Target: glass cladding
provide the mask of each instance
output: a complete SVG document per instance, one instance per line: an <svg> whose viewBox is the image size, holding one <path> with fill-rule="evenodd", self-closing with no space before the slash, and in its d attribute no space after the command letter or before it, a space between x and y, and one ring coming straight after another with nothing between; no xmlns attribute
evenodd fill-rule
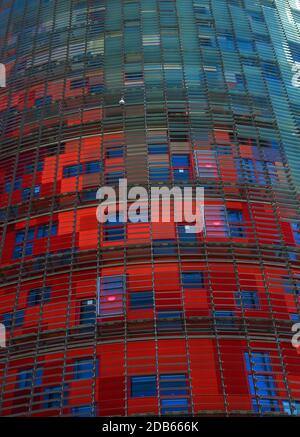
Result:
<svg viewBox="0 0 300 437"><path fill-rule="evenodd" d="M107 416L146 414L300 414L300 363L296 348L291 347L292 325L299 319L300 261L300 219L299 210L300 176L299 132L300 122L300 4L293 0L0 0L0 61L6 65L7 86L0 89L0 322L6 325L7 348L0 348L0 415ZM189 234L187 223L125 223L119 213L118 220L99 225L96 219L96 192L100 185L117 185L120 178L127 178L129 185L184 185L205 187L205 230L199 234Z"/></svg>

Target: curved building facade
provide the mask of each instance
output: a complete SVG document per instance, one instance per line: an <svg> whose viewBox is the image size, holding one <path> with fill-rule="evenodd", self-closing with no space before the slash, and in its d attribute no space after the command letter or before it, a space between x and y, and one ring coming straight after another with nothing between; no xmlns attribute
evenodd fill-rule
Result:
<svg viewBox="0 0 300 437"><path fill-rule="evenodd" d="M0 321L6 327L6 345L0 349L0 410L2 416L52 416L180 415L300 414L300 363L296 348L292 346L292 325L299 321L300 265L299 165L300 4L295 0L0 0L0 20L1 62L6 66L6 87L0 89L1 144L0 167ZM99 223L96 219L96 189L107 184L113 186L126 177L129 186L200 186L205 188L205 228L201 234L189 234L186 223Z"/></svg>

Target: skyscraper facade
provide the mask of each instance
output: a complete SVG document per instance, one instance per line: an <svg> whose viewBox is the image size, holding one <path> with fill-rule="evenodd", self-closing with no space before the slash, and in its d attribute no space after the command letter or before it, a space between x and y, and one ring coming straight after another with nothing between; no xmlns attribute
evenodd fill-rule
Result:
<svg viewBox="0 0 300 437"><path fill-rule="evenodd" d="M295 0L0 0L0 32L1 60L6 69L6 87L0 89L1 142L0 147L0 321L6 328L6 346L0 348L0 415L5 416L51 416L180 415L300 414L300 358L292 344L292 325L300 320L300 219L299 208L300 174L299 133L300 119L300 2ZM98 223L96 192L100 186L114 186L125 177L129 186L200 186L205 188L205 226L201 234L190 233L186 222L152 223L125 223L120 213L116 222Z"/></svg>

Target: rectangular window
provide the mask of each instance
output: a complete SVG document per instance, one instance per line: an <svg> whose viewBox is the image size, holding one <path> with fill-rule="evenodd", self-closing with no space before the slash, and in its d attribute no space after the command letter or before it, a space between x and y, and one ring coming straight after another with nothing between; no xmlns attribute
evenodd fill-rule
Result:
<svg viewBox="0 0 300 437"><path fill-rule="evenodd" d="M98 305L99 317L109 317L113 316L122 315L124 311L124 298L126 286L126 277L122 275L118 275L114 276L106 276L98 278L97 287Z"/></svg>
<svg viewBox="0 0 300 437"><path fill-rule="evenodd" d="M123 220L123 217L121 213L117 213L116 216L109 216L107 220L103 225L103 235L104 241L120 241L124 240L125 236L125 224Z"/></svg>
<svg viewBox="0 0 300 437"><path fill-rule="evenodd" d="M255 412L264 412L262 413L280 411L278 401L272 398L277 396L276 384L272 372L271 360L269 354L265 352L254 352L251 354L245 351L245 359L250 393L252 397L252 407Z"/></svg>
<svg viewBox="0 0 300 437"><path fill-rule="evenodd" d="M6 183L5 184L4 189L5 193L10 193L12 190L15 191L20 189L22 185L22 180L21 178L17 178L12 186L12 182L8 180L4 182Z"/></svg>
<svg viewBox="0 0 300 437"><path fill-rule="evenodd" d="M93 407L90 405L85 405L81 406L77 406L72 408L72 416L77 417L93 417L95 416L95 412Z"/></svg>
<svg viewBox="0 0 300 437"><path fill-rule="evenodd" d="M228 311L215 311L216 324L216 328L219 330L231 330L236 328L235 323L234 316L234 312Z"/></svg>
<svg viewBox="0 0 300 437"><path fill-rule="evenodd" d="M172 332L177 331L181 331L183 328L183 324L182 313L179 311L159 311L157 314L157 327L158 331L170 331Z"/></svg>
<svg viewBox="0 0 300 437"><path fill-rule="evenodd" d="M86 191L82 192L82 199L85 201L94 201L96 200L96 196L97 190L92 190L90 191Z"/></svg>
<svg viewBox="0 0 300 437"><path fill-rule="evenodd" d="M19 310L15 312L14 326L17 327L19 327L23 325L24 321L24 310ZM2 319L3 323L7 329L11 329L13 322L13 313L5 313L4 315L3 313Z"/></svg>
<svg viewBox="0 0 300 437"><path fill-rule="evenodd" d="M123 157L124 153L124 152L123 148L110 148L112 149L107 149L106 153L106 157L109 159L114 158L119 158Z"/></svg>
<svg viewBox="0 0 300 437"><path fill-rule="evenodd" d="M29 291L28 300L28 306L33 306L38 305L42 302L49 302L51 298L51 288L49 287L43 287L45 288L41 288L33 289Z"/></svg>
<svg viewBox="0 0 300 437"><path fill-rule="evenodd" d="M78 380L79 379L90 379L94 377L96 375L97 377L98 371L98 359L95 364L95 369L94 366L94 360L92 359L79 359L75 361L74 366L74 379Z"/></svg>
<svg viewBox="0 0 300 437"><path fill-rule="evenodd" d="M153 167L149 169L149 177L150 181L165 181L169 179L169 168L167 167Z"/></svg>
<svg viewBox="0 0 300 437"><path fill-rule="evenodd" d="M115 171L107 172L105 176L105 180L107 184L117 184L119 183L119 179L123 179L125 177L125 173L123 169L122 171Z"/></svg>
<svg viewBox="0 0 300 437"><path fill-rule="evenodd" d="M289 402L287 399L286 401L282 401L282 404L284 413L288 414L289 415L294 415L299 416L300 414L300 401L295 401Z"/></svg>
<svg viewBox="0 0 300 437"><path fill-rule="evenodd" d="M25 201L30 199L31 193L32 192L32 198L36 198L39 196L40 192L40 187L39 185L35 185L32 190L32 187L25 188L22 192L22 200Z"/></svg>
<svg viewBox="0 0 300 437"><path fill-rule="evenodd" d="M161 414L164 415L168 413L188 414L189 412L189 408L188 399L186 398L173 398L169 399L161 399Z"/></svg>
<svg viewBox="0 0 300 437"><path fill-rule="evenodd" d="M66 178L78 176L83 173L83 168L82 164L76 164L72 165L69 165L64 167L63 170L63 177Z"/></svg>
<svg viewBox="0 0 300 437"><path fill-rule="evenodd" d="M100 173L102 170L102 163L99 161L89 161L91 162L86 162L83 166L83 173L88 174Z"/></svg>
<svg viewBox="0 0 300 437"><path fill-rule="evenodd" d="M236 160L236 164L238 179L243 182L251 183L255 183L263 185L267 184L266 183L265 172L264 168L263 161L259 160L254 160L247 158L241 158L240 160ZM271 171L271 166L270 169Z"/></svg>
<svg viewBox="0 0 300 437"><path fill-rule="evenodd" d="M53 223L50 228L50 224L47 223L47 224L40 225L38 226L37 237L38 238L48 237L49 235L53 236L57 235L58 228L58 224L57 223Z"/></svg>
<svg viewBox="0 0 300 437"><path fill-rule="evenodd" d="M247 40L237 39L237 44L240 51L246 53L252 53L254 50L254 42L251 40Z"/></svg>
<svg viewBox="0 0 300 437"><path fill-rule="evenodd" d="M238 210L228 209L227 212L228 221L230 233L231 237L235 237L240 238L245 236L243 215L242 211Z"/></svg>
<svg viewBox="0 0 300 437"><path fill-rule="evenodd" d="M75 79L70 81L70 88L71 90L74 89L84 88L88 84L88 80L86 79L81 78L79 79Z"/></svg>
<svg viewBox="0 0 300 437"><path fill-rule="evenodd" d="M42 368L37 368L35 374L35 379L34 376L34 369L19 370L18 377L17 387L20 389L31 388L34 383L34 387L42 384Z"/></svg>
<svg viewBox="0 0 300 437"><path fill-rule="evenodd" d="M43 408L60 408L61 402L61 398L63 395L63 405L67 405L68 401L68 396L67 387L63 391L61 384L60 386L56 386L45 388L44 394L43 399L44 397Z"/></svg>
<svg viewBox="0 0 300 437"><path fill-rule="evenodd" d="M25 230L18 231L16 234L15 244L20 244L24 242L25 236L26 234L26 241L31 241L34 239L35 229L33 228L29 228L27 232L27 236Z"/></svg>
<svg viewBox="0 0 300 437"><path fill-rule="evenodd" d="M190 172L189 169L180 168L178 169L173 169L173 177L175 181L185 181L189 180L190 176Z"/></svg>
<svg viewBox="0 0 300 437"><path fill-rule="evenodd" d="M29 163L31 164L27 164L24 168L24 173L27 174L33 174L35 169L35 164L33 163ZM38 172L43 170L43 161L39 161L37 164L36 172L37 170Z"/></svg>
<svg viewBox="0 0 300 437"><path fill-rule="evenodd" d="M296 323L300 321L300 317L298 313L293 313L295 314L290 314L290 318L292 322Z"/></svg>
<svg viewBox="0 0 300 437"><path fill-rule="evenodd" d="M189 168L190 164L190 158L188 154L183 154L179 155L172 155L173 176L174 180L181 181L188 180L190 176L190 172Z"/></svg>
<svg viewBox="0 0 300 437"><path fill-rule="evenodd" d="M172 155L172 163L173 167L189 167L190 163L189 155L187 154L184 154L180 155Z"/></svg>
<svg viewBox="0 0 300 437"><path fill-rule="evenodd" d="M235 293L235 297L236 305L241 308L250 309L259 309L259 299L258 295L256 291L241 291Z"/></svg>
<svg viewBox="0 0 300 437"><path fill-rule="evenodd" d="M167 374L163 375L160 375L160 384L161 410L161 414L172 413L183 413L188 414L189 405L188 394L189 394L188 387L187 379L185 374Z"/></svg>
<svg viewBox="0 0 300 437"><path fill-rule="evenodd" d="M297 277L293 279L288 277L283 277L282 280L282 284L285 292L289 294L293 294L300 295L300 281Z"/></svg>
<svg viewBox="0 0 300 437"><path fill-rule="evenodd" d="M131 292L129 296L130 300L130 308L133 309L144 309L153 308L154 304L154 302L153 291L145 291L143 292Z"/></svg>
<svg viewBox="0 0 300 437"><path fill-rule="evenodd" d="M191 230L192 226L188 225L177 225L178 237L180 242L183 243L189 243L196 242L197 240L197 234L194 232L188 232Z"/></svg>
<svg viewBox="0 0 300 437"><path fill-rule="evenodd" d="M204 277L202 272L195 272L192 271L188 272L182 272L182 284L184 289L199 288L203 288L204 286Z"/></svg>
<svg viewBox="0 0 300 437"><path fill-rule="evenodd" d="M296 245L300 245L300 223L292 223L292 225L291 225L294 238L295 243Z"/></svg>
<svg viewBox="0 0 300 437"><path fill-rule="evenodd" d="M39 108L44 106L49 105L52 103L52 96L46 96L39 98L35 99L35 106Z"/></svg>
<svg viewBox="0 0 300 437"><path fill-rule="evenodd" d="M223 206L219 205L207 205L204 210L205 224L205 233L208 238L224 238L228 236L228 227L226 221L225 214L225 210Z"/></svg>
<svg viewBox="0 0 300 437"><path fill-rule="evenodd" d="M155 239L153 242L153 254L156 255L175 255L177 250L176 246L176 242L175 240L163 239Z"/></svg>
<svg viewBox="0 0 300 437"><path fill-rule="evenodd" d="M87 300L82 300L80 304L80 324L83 325L91 325L95 324L96 320L96 303L95 299L85 299Z"/></svg>
<svg viewBox="0 0 300 437"><path fill-rule="evenodd" d="M195 151L195 160L197 173L198 177L203 178L214 178L214 179L218 177L218 172L216 160L216 156L214 152L209 150L199 150Z"/></svg>
<svg viewBox="0 0 300 437"><path fill-rule="evenodd" d="M168 154L168 145L166 144L149 144L148 147L148 153L151 155L157 155L164 154Z"/></svg>
<svg viewBox="0 0 300 437"><path fill-rule="evenodd" d="M153 375L150 375L146 376L132 376L131 379L131 396L132 398L141 397L150 397L157 396L156 379L157 378Z"/></svg>
<svg viewBox="0 0 300 437"><path fill-rule="evenodd" d="M232 36L230 35L220 35L222 36L218 36L218 42L221 50L224 51L226 50L231 51L235 49L234 40Z"/></svg>

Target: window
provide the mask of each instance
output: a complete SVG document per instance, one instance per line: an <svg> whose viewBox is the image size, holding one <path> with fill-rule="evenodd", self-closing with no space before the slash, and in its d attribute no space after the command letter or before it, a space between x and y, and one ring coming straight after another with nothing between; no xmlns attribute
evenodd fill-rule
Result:
<svg viewBox="0 0 300 437"><path fill-rule="evenodd" d="M13 189L13 191L18 190L21 188L22 184L22 180L23 179L19 178L15 180L13 186L11 181L5 181L5 184L4 189L5 193L10 193Z"/></svg>
<svg viewBox="0 0 300 437"><path fill-rule="evenodd" d="M129 296L130 300L130 308L133 309L142 309L153 308L154 304L153 291L145 291L141 292L131 292Z"/></svg>
<svg viewBox="0 0 300 437"><path fill-rule="evenodd" d="M169 179L169 168L167 167L153 167L149 169L149 177L150 181L164 181Z"/></svg>
<svg viewBox="0 0 300 437"><path fill-rule="evenodd" d="M178 233L179 241L183 243L189 243L196 242L197 240L197 234L194 232L190 232L192 226L188 225L178 225L177 228Z"/></svg>
<svg viewBox="0 0 300 437"><path fill-rule="evenodd" d="M287 399L286 401L282 401L283 411L289 415L300 415L300 401L293 401L290 403Z"/></svg>
<svg viewBox="0 0 300 437"><path fill-rule="evenodd" d="M172 158L172 163L173 167L189 167L190 162L189 157L189 155L173 155Z"/></svg>
<svg viewBox="0 0 300 437"><path fill-rule="evenodd" d="M52 103L52 96L43 96L45 97L37 98L35 101L35 106L39 108L44 106L49 105Z"/></svg>
<svg viewBox="0 0 300 437"><path fill-rule="evenodd" d="M135 398L138 397L149 397L156 396L157 394L156 381L156 377L153 375L150 375L146 376L132 376L131 379L131 397Z"/></svg>
<svg viewBox="0 0 300 437"><path fill-rule="evenodd" d="M57 223L53 223L50 227L50 224L46 223L48 224L45 224L38 226L37 237L38 238L48 237L49 235L53 236L57 235L58 228L58 224Z"/></svg>
<svg viewBox="0 0 300 437"><path fill-rule="evenodd" d="M216 178L218 177L218 173L215 153L213 151L207 150L199 150L195 151L195 160L197 173L198 177L203 178Z"/></svg>
<svg viewBox="0 0 300 437"><path fill-rule="evenodd" d="M107 172L105 176L105 179L106 183L111 184L118 184L120 179L124 178L125 174L124 170L120 170L122 171L115 171Z"/></svg>
<svg viewBox="0 0 300 437"><path fill-rule="evenodd" d="M249 352L245 352L245 359L250 393L252 397L252 407L255 412L270 412L279 411L279 405L277 400L271 398L277 396L276 384L272 372L271 360L269 354L265 352L253 352L250 356Z"/></svg>
<svg viewBox="0 0 300 437"><path fill-rule="evenodd" d="M94 201L96 200L96 196L97 190L92 190L90 191L84 191L82 194L82 200L87 201Z"/></svg>
<svg viewBox="0 0 300 437"><path fill-rule="evenodd" d="M96 303L95 299L88 299L86 300L82 300L80 304L80 323L81 325L90 324L90 325L95 323L96 319Z"/></svg>
<svg viewBox="0 0 300 437"><path fill-rule="evenodd" d="M90 174L97 173L101 172L102 168L102 163L99 161L93 161L85 163L84 167L84 171L82 171L86 174Z"/></svg>
<svg viewBox="0 0 300 437"><path fill-rule="evenodd" d="M173 169L173 176L175 181L185 181L189 179L189 175L190 175L189 169L185 169L179 168L181 169Z"/></svg>
<svg viewBox="0 0 300 437"><path fill-rule="evenodd" d="M236 160L236 164L238 179L243 182L252 183L257 183L262 185L266 184L265 172L264 168L263 161L259 160L254 160L246 158L241 158L240 160ZM265 165L269 168L271 175L274 170L271 165L273 163L267 163L266 161Z"/></svg>
<svg viewBox="0 0 300 437"><path fill-rule="evenodd" d="M247 40L237 39L237 43L240 51L243 52L250 53L254 51L254 44L251 40Z"/></svg>
<svg viewBox="0 0 300 437"><path fill-rule="evenodd" d="M234 312L228 311L215 311L216 327L217 329L222 330L231 330L237 328L235 327Z"/></svg>
<svg viewBox="0 0 300 437"><path fill-rule="evenodd" d="M41 288L33 289L29 291L28 300L28 306L33 306L38 305L42 302L49 302L51 298L51 288L49 287L43 287L45 288Z"/></svg>
<svg viewBox="0 0 300 437"><path fill-rule="evenodd" d="M238 210L228 209L227 212L228 222L229 226L230 234L233 237L240 237L238 238L244 237L243 215L242 211Z"/></svg>
<svg viewBox="0 0 300 437"><path fill-rule="evenodd" d="M118 158L123 157L124 152L123 148L110 148L112 149L107 149L106 154L106 156L108 159L113 158Z"/></svg>
<svg viewBox="0 0 300 437"><path fill-rule="evenodd" d="M63 391L61 384L60 386L56 386L45 388L44 395L44 399L43 408L60 408L61 400L61 396L63 396L63 405L67 405L68 397L67 387L65 387Z"/></svg>
<svg viewBox="0 0 300 437"><path fill-rule="evenodd" d="M235 49L234 42L234 41L231 35L221 35L223 36L218 36L218 40L220 48L222 51L225 50L231 51Z"/></svg>
<svg viewBox="0 0 300 437"><path fill-rule="evenodd" d="M174 180L181 181L190 179L189 178L189 170L190 160L189 155L185 154L181 154L183 155L173 155L172 157L173 173Z"/></svg>
<svg viewBox="0 0 300 437"><path fill-rule="evenodd" d="M295 243L296 245L300 245L300 223L292 223L291 227L292 229L293 234Z"/></svg>
<svg viewBox="0 0 300 437"><path fill-rule="evenodd" d="M223 206L215 205L208 205L204 208L205 226L205 233L208 238L224 238L228 236L228 226L225 219L225 210Z"/></svg>
<svg viewBox="0 0 300 437"><path fill-rule="evenodd" d="M68 165L63 168L63 176L64 178L75 177L84 174L90 174L97 173L101 172L103 168L102 163L101 161L90 161L84 163Z"/></svg>
<svg viewBox="0 0 300 437"><path fill-rule="evenodd" d="M188 399L186 398L173 398L169 399L161 399L161 414L164 415L168 413L174 413L174 412L178 413L187 414L189 411Z"/></svg>
<svg viewBox="0 0 300 437"><path fill-rule="evenodd" d="M25 231L21 231L17 232L16 237L14 250L13 254L13 258L16 259L21 258L23 254L23 247L24 249L24 256L29 256L33 254L33 244L32 240L34 239L34 230L28 230L27 237L25 244L24 243Z"/></svg>
<svg viewBox="0 0 300 437"><path fill-rule="evenodd" d="M119 241L124 240L125 236L125 225L123 220L123 216L121 213L117 212L115 216L114 215L108 216L106 223L103 224L103 236L105 241Z"/></svg>
<svg viewBox="0 0 300 437"><path fill-rule="evenodd" d="M16 244L20 244L24 242L25 237L26 233L25 230L21 230L16 233L16 237L15 242ZM35 229L33 228L29 228L27 232L26 241L31 241L34 239Z"/></svg>
<svg viewBox="0 0 300 437"><path fill-rule="evenodd" d="M192 272L182 272L182 281L183 287L184 289L197 288L203 288L204 284L204 280L203 273L201 272L196 272L190 271Z"/></svg>
<svg viewBox="0 0 300 437"><path fill-rule="evenodd" d="M65 166L63 169L63 177L66 178L73 177L77 176L81 174L83 170L83 168L82 164L75 164L73 165Z"/></svg>
<svg viewBox="0 0 300 437"><path fill-rule="evenodd" d="M79 417L91 417L95 416L95 412L93 407L90 405L85 405L81 406L77 406L72 408L72 416Z"/></svg>
<svg viewBox="0 0 300 437"><path fill-rule="evenodd" d="M79 379L90 379L98 375L98 360L96 360L95 367L95 372L94 369L94 360L92 359L80 359L75 361L74 366L74 379L78 380Z"/></svg>
<svg viewBox="0 0 300 437"><path fill-rule="evenodd" d="M74 89L83 88L88 84L88 80L86 79L81 78L79 79L75 79L70 81L70 89Z"/></svg>
<svg viewBox="0 0 300 437"><path fill-rule="evenodd" d="M300 322L300 317L298 313L293 313L295 314L290 314L290 317L291 321L295 323Z"/></svg>
<svg viewBox="0 0 300 437"><path fill-rule="evenodd" d="M29 164L27 164L24 169L25 174L34 174L35 164L31 163ZM36 169L38 172L43 170L43 161L39 161L37 164L37 169Z"/></svg>
<svg viewBox="0 0 300 437"><path fill-rule="evenodd" d="M19 371L18 376L17 388L21 389L30 388L31 388L34 383L34 386L41 385L42 383L42 368L37 368L35 374L35 378L34 375L34 369L30 369L22 370Z"/></svg>
<svg viewBox="0 0 300 437"><path fill-rule="evenodd" d="M119 315L123 314L124 308L124 297L126 285L126 281L125 276L119 275L113 276L105 276L98 279L97 285L98 307L99 315L102 317L106 317Z"/></svg>
<svg viewBox="0 0 300 437"><path fill-rule="evenodd" d="M200 46L205 47L215 47L215 39L213 37L203 36L199 36L199 38Z"/></svg>
<svg viewBox="0 0 300 437"><path fill-rule="evenodd" d="M161 408L161 413L164 414L173 412L180 413L188 414L188 388L187 379L185 374L167 374L163 375L160 375L160 386Z"/></svg>
<svg viewBox="0 0 300 437"><path fill-rule="evenodd" d="M148 147L148 153L151 155L157 155L164 154L168 154L168 145L166 144L149 144Z"/></svg>
<svg viewBox="0 0 300 437"><path fill-rule="evenodd" d="M156 255L175 255L177 250L176 246L176 242L175 240L165 239L157 239L153 241L153 254Z"/></svg>
<svg viewBox="0 0 300 437"><path fill-rule="evenodd" d="M22 200L25 201L30 199L31 193L32 192L32 196L33 198L37 198L39 196L40 192L40 187L39 185L35 185L32 190L32 187L25 188L22 192Z"/></svg>
<svg viewBox="0 0 300 437"><path fill-rule="evenodd" d="M15 318L14 323L15 327L19 327L23 325L24 321L24 310L19 310L15 312ZM13 322L13 313L4 313L2 317L3 323L7 329L11 329Z"/></svg>
<svg viewBox="0 0 300 437"><path fill-rule="evenodd" d="M235 293L235 297L236 305L241 308L248 309L259 309L259 299L258 295L256 291L240 291L242 292L237 292Z"/></svg>
<svg viewBox="0 0 300 437"><path fill-rule="evenodd" d="M291 278L287 277L283 277L282 279L283 287L286 293L300 295L300 282L298 277L294 278L294 280Z"/></svg>
<svg viewBox="0 0 300 437"><path fill-rule="evenodd" d="M159 311L157 314L157 327L158 331L172 331L170 332L181 330L183 329L183 324L182 313L178 311Z"/></svg>

